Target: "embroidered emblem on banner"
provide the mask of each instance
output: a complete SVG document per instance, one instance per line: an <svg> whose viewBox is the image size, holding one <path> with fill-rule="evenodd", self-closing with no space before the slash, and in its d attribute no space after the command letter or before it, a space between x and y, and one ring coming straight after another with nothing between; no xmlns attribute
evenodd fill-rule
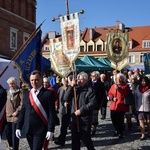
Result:
<svg viewBox="0 0 150 150"><path fill-rule="evenodd" d="M69 16L66 15L65 16L61 16L60 19L60 23L62 38L63 51L64 53L69 59L71 63L78 57L80 50L80 37L79 20L78 13L72 13L74 14L69 14ZM68 18L69 17L69 20Z"/></svg>
<svg viewBox="0 0 150 150"><path fill-rule="evenodd" d="M120 62L124 59L128 57L129 55L128 48L129 50L128 39L128 32L126 29L125 31L119 30L108 30L107 37L107 54L108 58L116 63Z"/></svg>
<svg viewBox="0 0 150 150"><path fill-rule="evenodd" d="M67 54L66 56L63 50L62 43L62 42L60 38L55 38L57 39L50 39L51 51L50 53L51 65L52 70L60 75L60 76L65 77L71 72L71 64L69 58L68 59Z"/></svg>

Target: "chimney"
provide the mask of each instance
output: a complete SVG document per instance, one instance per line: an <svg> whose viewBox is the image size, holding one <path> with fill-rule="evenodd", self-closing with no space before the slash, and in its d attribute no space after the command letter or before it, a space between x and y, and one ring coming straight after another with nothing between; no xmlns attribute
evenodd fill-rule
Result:
<svg viewBox="0 0 150 150"><path fill-rule="evenodd" d="M125 25L124 24L120 22L119 24L119 28L120 30L124 30L125 29Z"/></svg>
<svg viewBox="0 0 150 150"><path fill-rule="evenodd" d="M56 38L56 31L50 31L48 35L49 40L50 39L52 39Z"/></svg>
<svg viewBox="0 0 150 150"><path fill-rule="evenodd" d="M94 35L94 31L91 27L91 29L89 29L89 36L90 40L92 40Z"/></svg>

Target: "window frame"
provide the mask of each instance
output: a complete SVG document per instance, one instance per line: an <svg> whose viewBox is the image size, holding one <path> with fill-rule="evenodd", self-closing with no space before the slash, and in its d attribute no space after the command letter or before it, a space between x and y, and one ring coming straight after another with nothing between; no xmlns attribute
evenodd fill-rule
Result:
<svg viewBox="0 0 150 150"><path fill-rule="evenodd" d="M23 43L25 43L25 42L29 37L31 35L25 32L23 32Z"/></svg>
<svg viewBox="0 0 150 150"><path fill-rule="evenodd" d="M93 45L88 45L88 52L92 52L93 50Z"/></svg>
<svg viewBox="0 0 150 150"><path fill-rule="evenodd" d="M135 55L131 55L129 56L129 63L135 63ZM132 58L132 57L134 57ZM133 60L132 60L133 59Z"/></svg>
<svg viewBox="0 0 150 150"><path fill-rule="evenodd" d="M143 43L143 48L150 48L150 40L144 40Z"/></svg>
<svg viewBox="0 0 150 150"><path fill-rule="evenodd" d="M144 55L143 54L139 55L140 64L141 63L145 62L144 61Z"/></svg>
<svg viewBox="0 0 150 150"><path fill-rule="evenodd" d="M84 49L84 45L80 45L80 52L84 52L85 50Z"/></svg>
<svg viewBox="0 0 150 150"><path fill-rule="evenodd" d="M14 50L17 50L17 45L18 39L17 41L18 35L18 29L16 29L12 27L10 27L10 48ZM13 34L13 35L12 36L12 34Z"/></svg>
<svg viewBox="0 0 150 150"><path fill-rule="evenodd" d="M44 45L44 51L50 51L50 46L46 45ZM47 50L47 48L48 48L48 49Z"/></svg>
<svg viewBox="0 0 150 150"><path fill-rule="evenodd" d="M96 47L97 52L98 51L102 51L102 45L101 44L97 44ZM99 48L100 46L100 50Z"/></svg>

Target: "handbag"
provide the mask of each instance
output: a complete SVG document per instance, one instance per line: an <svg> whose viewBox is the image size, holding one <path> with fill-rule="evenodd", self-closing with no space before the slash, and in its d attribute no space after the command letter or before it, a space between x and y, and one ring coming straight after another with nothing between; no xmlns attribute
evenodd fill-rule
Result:
<svg viewBox="0 0 150 150"><path fill-rule="evenodd" d="M131 89L128 95L124 97L124 104L129 106L130 105L134 105L135 103L135 99L134 94L133 96Z"/></svg>

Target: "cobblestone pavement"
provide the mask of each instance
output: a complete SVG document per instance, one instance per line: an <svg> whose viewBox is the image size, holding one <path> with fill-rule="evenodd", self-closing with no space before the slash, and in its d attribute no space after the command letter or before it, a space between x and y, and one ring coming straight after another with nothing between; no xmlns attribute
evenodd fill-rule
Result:
<svg viewBox="0 0 150 150"><path fill-rule="evenodd" d="M118 137L114 137L112 136L114 131L113 128L110 118L109 113L109 107L106 119L104 120L99 119L99 125L98 125L96 134L92 138L96 150L150 150L150 138L147 137L147 139L143 141L140 141L141 134L140 132L140 128L135 124L135 120L136 119L132 118L133 124L133 128L130 132L126 129L125 128L124 134L124 138L122 139L118 139ZM66 139L66 143L65 146L61 147L57 145L53 144L55 143L53 142L49 144L49 150L70 150L71 148L71 137L69 129L68 132ZM29 147L25 138L22 138L20 141L20 150L29 150ZM7 150L7 144L6 140L2 139L3 149L3 150ZM56 139L59 134L59 130L60 126L56 126L55 133L55 135ZM81 142L82 146L81 150L87 150Z"/></svg>

